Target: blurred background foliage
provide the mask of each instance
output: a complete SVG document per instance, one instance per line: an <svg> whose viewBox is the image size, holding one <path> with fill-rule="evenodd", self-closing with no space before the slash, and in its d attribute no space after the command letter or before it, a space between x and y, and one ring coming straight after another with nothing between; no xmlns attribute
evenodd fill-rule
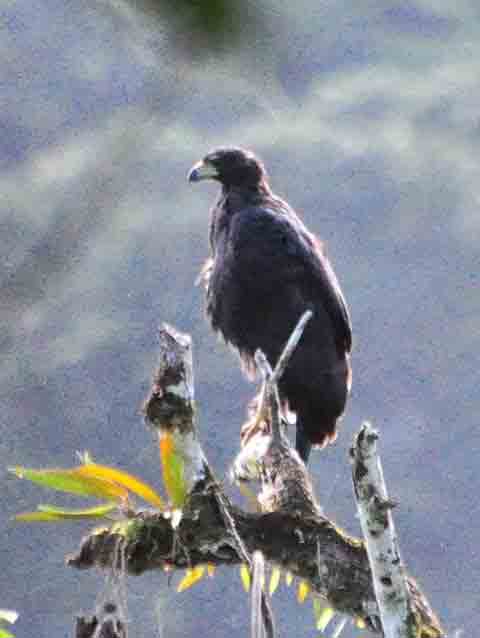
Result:
<svg viewBox="0 0 480 638"><path fill-rule="evenodd" d="M327 512L353 533L359 533L351 492L346 450L361 420L369 417L382 432L381 446L390 492L402 504L396 515L404 556L451 633L459 627L472 636L478 623L478 501L478 467L479 233L479 7L470 1L349 2L343 1L172 2L41 0L4 0L0 7L0 131L0 316L1 382L0 465L71 466L76 450L90 449L97 461L120 466L160 486L158 453L138 414L155 363L155 333L164 319L193 335L201 431L208 455L222 477L238 445L238 432L252 388L241 376L234 356L214 338L203 317L203 291L193 285L207 252L208 211L216 192L215 185L188 186L185 179L189 167L215 145L233 143L251 147L265 160L273 186L325 240L350 305L354 324L353 393L337 445L314 455L312 470L319 497ZM41 500L37 488L15 484L2 473L1 565L0 588L10 596L3 603L20 611L16 635L59 636L68 632L73 614L94 606L99 574L77 574L63 568L63 556L75 545L81 529L20 528L7 518ZM243 635L248 627L247 601L236 575L220 569L215 578L178 597L160 573L129 581L130 616L138 635ZM283 588L273 604L283 633L308 636L313 630L312 613ZM350 626L346 638L357 634Z"/></svg>
<svg viewBox="0 0 480 638"><path fill-rule="evenodd" d="M203 54L230 51L240 46L244 46L248 43L253 44L256 38L260 37L264 26L261 5L252 1L216 0L203 1L199 0L127 0L132 10L140 10L149 18L156 20L162 27L171 29L173 39L176 45L180 46L184 52L196 57Z"/></svg>

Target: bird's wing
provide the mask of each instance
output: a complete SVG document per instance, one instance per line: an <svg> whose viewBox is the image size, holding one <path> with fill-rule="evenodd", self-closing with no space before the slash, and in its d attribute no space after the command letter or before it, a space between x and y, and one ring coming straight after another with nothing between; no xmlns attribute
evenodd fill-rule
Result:
<svg viewBox="0 0 480 638"><path fill-rule="evenodd" d="M320 265L316 273L321 284L324 295L326 307L337 332L337 337L347 352L350 352L352 348L352 331L350 315L348 308L337 278L328 259L324 254L321 246L314 236L315 251Z"/></svg>
<svg viewBox="0 0 480 638"><path fill-rule="evenodd" d="M286 285L293 284L303 287L307 297L310 290L316 301L320 301L330 317L337 344L349 353L352 345L352 333L349 312L337 279L328 259L324 254L320 243L306 228L297 216L289 212L284 203L279 213L274 207L251 206L234 216L230 229L229 242L231 249L249 271L258 269L258 279L267 287L280 280Z"/></svg>

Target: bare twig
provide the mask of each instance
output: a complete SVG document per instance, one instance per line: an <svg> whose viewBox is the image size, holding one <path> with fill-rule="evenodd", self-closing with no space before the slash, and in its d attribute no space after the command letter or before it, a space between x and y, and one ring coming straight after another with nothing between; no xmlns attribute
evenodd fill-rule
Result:
<svg viewBox="0 0 480 638"><path fill-rule="evenodd" d="M313 316L313 312L310 310L306 310L299 320L295 328L290 336L286 345L282 353L281 354L273 372L271 379L271 383L278 383L284 372L303 334L307 324Z"/></svg>
<svg viewBox="0 0 480 638"><path fill-rule="evenodd" d="M252 565L253 563L252 576L251 599L251 638L265 638L264 624L262 621L262 600L264 596L265 568L265 561L262 553L256 550L253 554Z"/></svg>
<svg viewBox="0 0 480 638"><path fill-rule="evenodd" d="M300 318L288 340L283 350L273 371L264 353L260 349L255 352L255 362L262 376L263 382L257 409L258 414L264 414L270 408L270 426L273 442L278 444L281 440L281 431L280 429L281 417L280 403L278 391L278 384L302 336L308 322L314 314L308 309Z"/></svg>

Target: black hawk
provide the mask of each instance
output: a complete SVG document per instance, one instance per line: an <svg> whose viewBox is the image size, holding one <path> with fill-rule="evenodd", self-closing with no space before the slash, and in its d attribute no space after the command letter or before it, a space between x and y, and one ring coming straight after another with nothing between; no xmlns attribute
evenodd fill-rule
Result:
<svg viewBox="0 0 480 638"><path fill-rule="evenodd" d="M322 446L335 439L338 419L343 413L350 387L351 373L349 354L352 342L351 325L348 310L336 277L320 242L307 228L291 207L271 190L263 164L252 152L238 148L219 148L209 153L191 169L188 178L191 183L210 178L221 183L221 193L211 212L209 236L211 255L202 272L207 292L207 314L213 328L237 349L246 370L251 372L255 370L254 355L257 348L262 349L273 367L276 363L287 340L301 315L309 308L313 315L279 384L280 398L287 408L296 413L296 448L303 460L307 462L312 446Z"/></svg>

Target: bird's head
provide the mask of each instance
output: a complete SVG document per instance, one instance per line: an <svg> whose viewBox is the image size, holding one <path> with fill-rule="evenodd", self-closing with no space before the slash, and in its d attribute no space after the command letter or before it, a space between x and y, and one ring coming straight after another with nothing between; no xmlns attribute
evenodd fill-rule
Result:
<svg viewBox="0 0 480 638"><path fill-rule="evenodd" d="M188 175L189 182L195 182L206 179L212 179L218 181L226 188L235 187L257 188L265 182L266 177L266 173L262 163L252 152L240 148L232 147L230 148L219 148L214 150L209 153L199 162L193 166Z"/></svg>

